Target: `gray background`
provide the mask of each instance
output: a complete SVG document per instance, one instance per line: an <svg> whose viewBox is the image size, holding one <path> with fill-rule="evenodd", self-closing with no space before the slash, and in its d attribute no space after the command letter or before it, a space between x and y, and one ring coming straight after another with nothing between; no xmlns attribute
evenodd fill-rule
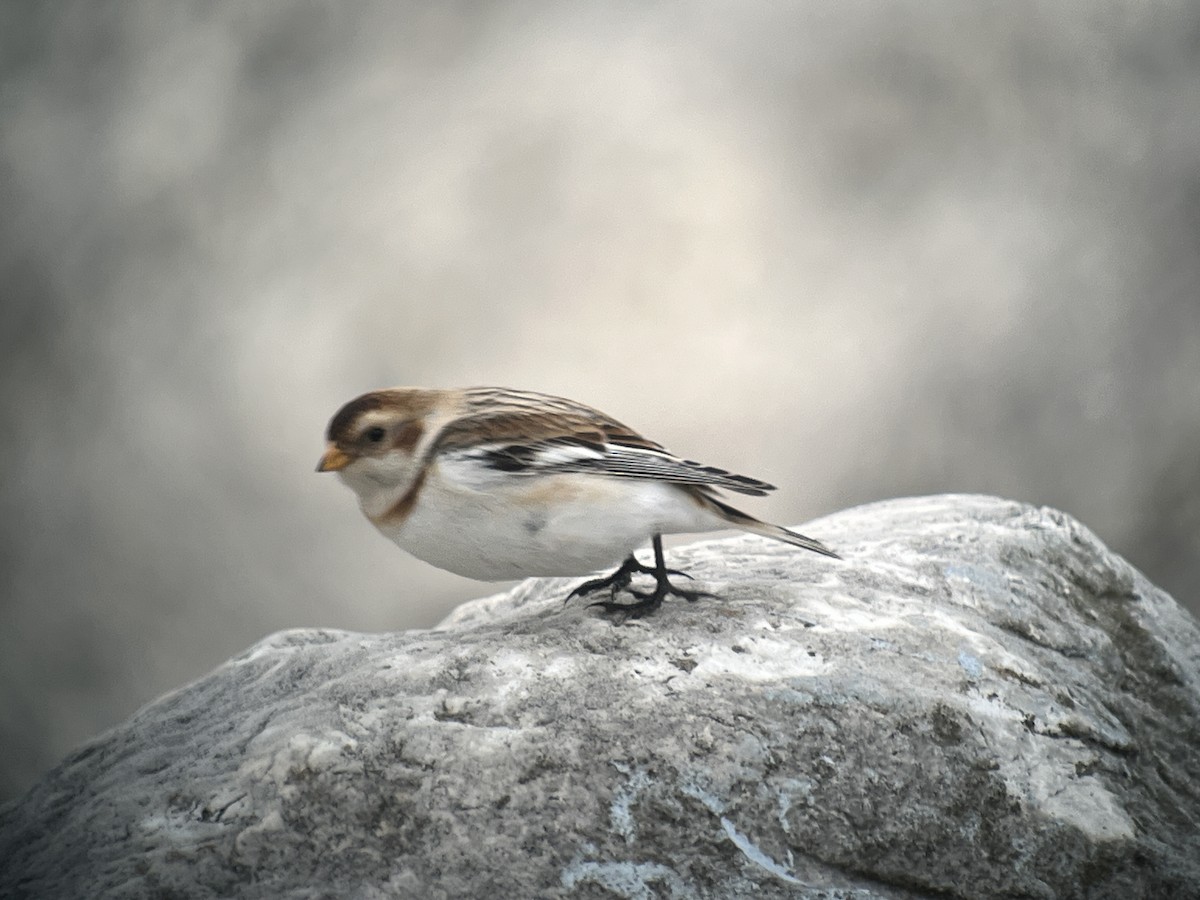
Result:
<svg viewBox="0 0 1200 900"><path fill-rule="evenodd" d="M280 2L88 3L0 5L0 145L3 420L0 796L11 796L76 743L274 630L311 625L377 631L432 624L456 602L493 590L410 560L368 527L346 488L313 472L327 419L343 401L373 386L497 383L564 394L599 406L683 454L779 483L779 493L746 508L789 524L863 501L920 492L981 491L1066 509L1194 610L1200 555L1200 6L1184 2L851 2L363 4Z"/></svg>

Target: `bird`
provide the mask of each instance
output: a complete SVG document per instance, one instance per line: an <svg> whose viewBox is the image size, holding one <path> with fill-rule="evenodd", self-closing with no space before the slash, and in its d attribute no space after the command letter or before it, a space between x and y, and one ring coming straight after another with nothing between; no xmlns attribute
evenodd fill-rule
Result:
<svg viewBox="0 0 1200 900"><path fill-rule="evenodd" d="M487 582L533 577L581 577L617 565L611 574L584 581L565 600L607 591L608 598L589 604L628 619L654 614L669 595L693 601L712 594L675 585L670 576L692 577L665 564L662 535L740 529L836 559L842 558L818 540L752 517L720 500L719 489L759 497L776 488L766 482L679 457L597 409L572 400L538 392L495 387L440 389L400 387L370 391L344 404L330 420L317 472L335 472L356 495L363 514L381 533L411 555L452 573ZM651 575L655 585L650 591L632 588L634 575ZM642 564L634 553L650 541L655 564ZM622 590L634 599L619 603Z"/></svg>

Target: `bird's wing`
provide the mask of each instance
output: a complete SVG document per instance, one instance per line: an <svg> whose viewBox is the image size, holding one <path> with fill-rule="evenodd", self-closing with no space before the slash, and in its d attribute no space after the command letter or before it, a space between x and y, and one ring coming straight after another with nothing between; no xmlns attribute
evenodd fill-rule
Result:
<svg viewBox="0 0 1200 900"><path fill-rule="evenodd" d="M504 473L529 476L574 472L665 481L684 485L723 488L744 494L763 495L775 488L767 483L672 455L658 444L595 409L569 400L535 393L480 388L466 391L465 412L445 426L431 445L431 451L479 470L480 476Z"/></svg>

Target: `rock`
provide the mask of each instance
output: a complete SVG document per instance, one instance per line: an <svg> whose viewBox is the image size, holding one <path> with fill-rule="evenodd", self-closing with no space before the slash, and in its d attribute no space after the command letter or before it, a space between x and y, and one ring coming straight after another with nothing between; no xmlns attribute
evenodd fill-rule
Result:
<svg viewBox="0 0 1200 900"><path fill-rule="evenodd" d="M1200 897L1200 632L1194 619L1070 517L987 497L950 496L885 502L847 511L803 528L844 553L842 563L753 536L706 542L668 553L721 599L667 603L652 620L616 625L577 604L562 606L571 580L540 580L462 607L436 630L377 635L305 630L274 635L202 679L152 704L74 754L0 815L0 895L7 897L420 897L1037 897Z"/></svg>

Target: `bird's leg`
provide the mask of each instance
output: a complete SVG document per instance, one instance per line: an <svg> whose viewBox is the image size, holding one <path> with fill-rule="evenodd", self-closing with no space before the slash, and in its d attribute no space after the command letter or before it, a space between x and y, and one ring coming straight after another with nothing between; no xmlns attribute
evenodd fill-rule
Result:
<svg viewBox="0 0 1200 900"><path fill-rule="evenodd" d="M679 596L690 602L715 595L703 591L682 589L672 584L669 576L675 574L690 578L686 573L666 568L660 534L653 537L655 564L652 568L638 564L637 571L652 575L655 579L656 585L653 591L645 592L637 591L630 588L628 592L638 599L633 603L616 603L615 598L617 587L613 589L612 600L594 602L588 605L599 607L606 613L620 613L626 618L639 618L649 615L658 609L667 595ZM620 586L627 588L633 570L624 573L624 583ZM618 576L629 562L628 559L613 577Z"/></svg>
<svg viewBox="0 0 1200 900"><path fill-rule="evenodd" d="M661 558L657 559L657 565L653 567L641 564L632 553L613 573L607 576L587 581L577 587L569 594L564 603L568 602L577 596L584 596L606 588L610 590L610 597L614 598L619 591L628 587L634 574L649 574L657 576L662 564ZM686 573L676 570L664 570L669 574L675 574L690 578Z"/></svg>

